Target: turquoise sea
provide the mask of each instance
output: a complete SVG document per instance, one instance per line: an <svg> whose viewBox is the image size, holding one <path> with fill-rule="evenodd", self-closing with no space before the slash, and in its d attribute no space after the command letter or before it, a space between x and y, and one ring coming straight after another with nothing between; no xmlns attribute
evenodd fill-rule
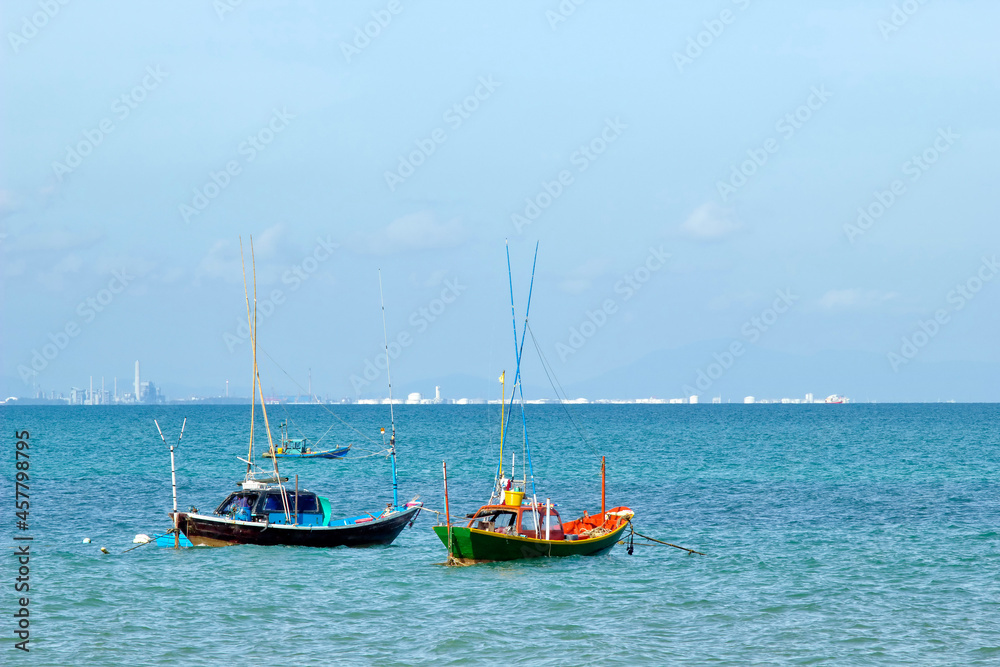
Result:
<svg viewBox="0 0 1000 667"><path fill-rule="evenodd" d="M527 406L527 423L539 496L552 498L566 519L600 508L600 455L607 456L609 505L627 505L636 511L635 527L648 535L707 553L703 557L662 546L617 547L606 556L445 568L445 550L431 530L437 516L426 512L389 547L327 550L275 547L163 549L148 545L127 553L135 534L165 531L171 502L169 456L152 423L156 417L172 442L185 416L188 425L177 455L180 506L212 510L242 475L250 407L0 407L0 545L11 555L14 533L33 535L30 569L31 653L14 650L17 563L8 554L0 575L0 665L160 665L755 664L1000 664L1000 405L865 405ZM471 512L488 496L497 453L497 406L401 406L396 410L401 501L418 495L430 508L443 511L442 460L447 460L452 514ZM334 425L322 444L356 443L350 458L340 461L296 461L283 467L305 487L331 497L344 513L381 509L391 498L389 462L369 453L382 449L378 427L390 425L385 406L345 406L332 409L365 437L339 423L320 406L269 407L272 424L286 418L314 440ZM13 502L15 431L30 431L30 530L16 531Z"/></svg>

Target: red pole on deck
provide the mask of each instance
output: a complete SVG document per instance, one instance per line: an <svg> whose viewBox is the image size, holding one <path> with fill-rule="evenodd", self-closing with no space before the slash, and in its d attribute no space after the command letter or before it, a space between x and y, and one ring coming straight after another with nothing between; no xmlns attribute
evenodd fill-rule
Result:
<svg viewBox="0 0 1000 667"><path fill-rule="evenodd" d="M445 498L446 522L448 537L447 550L448 548L448 563L452 563L452 533L450 523L450 515L448 494L446 461L443 461L444 493Z"/></svg>
<svg viewBox="0 0 1000 667"><path fill-rule="evenodd" d="M443 460L444 491L445 500L446 516L446 525L450 526L450 516L448 496L447 473L446 464Z"/></svg>
<svg viewBox="0 0 1000 667"><path fill-rule="evenodd" d="M601 472L602 482L601 486L602 490L601 492L602 510L602 521L606 519L605 513L606 515L605 491L606 487L605 474L605 457L602 456L602 461Z"/></svg>

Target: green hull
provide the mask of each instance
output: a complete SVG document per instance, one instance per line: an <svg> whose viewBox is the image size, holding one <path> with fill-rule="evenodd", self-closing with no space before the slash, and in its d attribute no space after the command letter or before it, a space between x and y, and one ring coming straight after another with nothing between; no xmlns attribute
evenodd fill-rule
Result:
<svg viewBox="0 0 1000 667"><path fill-rule="evenodd" d="M600 537L582 540L542 540L485 531L464 527L451 527L451 544L449 548L450 556L462 562L478 562L501 561L546 557L591 556L606 553L616 544L628 525L627 523L608 534ZM434 531L447 548L449 539L449 529L444 526L435 526Z"/></svg>

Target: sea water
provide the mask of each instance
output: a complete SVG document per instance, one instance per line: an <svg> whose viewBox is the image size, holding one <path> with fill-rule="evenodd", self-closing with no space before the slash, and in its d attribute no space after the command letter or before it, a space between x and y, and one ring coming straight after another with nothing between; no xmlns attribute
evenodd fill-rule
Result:
<svg viewBox="0 0 1000 667"><path fill-rule="evenodd" d="M0 663L5 665L608 664L1000 664L1000 405L929 405L649 405L527 406L525 419L538 500L552 499L565 520L600 510L600 457L607 457L607 507L626 505L636 512L634 527L645 535L703 552L704 557L637 539L633 556L621 544L604 556L445 567L445 548L431 530L439 516L427 511L389 547L324 549L245 546L173 550L147 545L126 553L136 533L166 532L171 501L169 454L152 421L158 418L168 442L175 442L185 416L188 424L176 454L179 507L212 511L244 474L250 406L2 407L0 543L6 553L0 583ZM447 461L451 517L472 512L488 498L499 452L498 406L400 406L396 411L400 502L419 496L429 509L444 511L442 461ZM271 426L288 419L292 436L307 435L322 448L354 443L348 459L281 461L282 472L331 500L338 516L379 511L392 499L391 469L378 428L391 426L386 406L291 406L269 408ZM14 649L18 600L13 535L30 535L30 654ZM30 432L30 513L27 531L17 530L14 511L15 431ZM524 452L520 411L516 411L508 428L504 462L520 471Z"/></svg>

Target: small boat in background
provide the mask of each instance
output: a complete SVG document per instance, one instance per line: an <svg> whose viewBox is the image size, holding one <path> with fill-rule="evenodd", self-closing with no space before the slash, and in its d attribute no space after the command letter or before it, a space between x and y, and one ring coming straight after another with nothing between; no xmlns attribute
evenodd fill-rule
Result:
<svg viewBox="0 0 1000 667"><path fill-rule="evenodd" d="M265 450L261 455L266 458L344 458L349 452L352 445L329 450L314 450L308 446L308 438L292 438L288 436L288 428L287 421L283 421L280 425L280 443L273 454L270 450Z"/></svg>

